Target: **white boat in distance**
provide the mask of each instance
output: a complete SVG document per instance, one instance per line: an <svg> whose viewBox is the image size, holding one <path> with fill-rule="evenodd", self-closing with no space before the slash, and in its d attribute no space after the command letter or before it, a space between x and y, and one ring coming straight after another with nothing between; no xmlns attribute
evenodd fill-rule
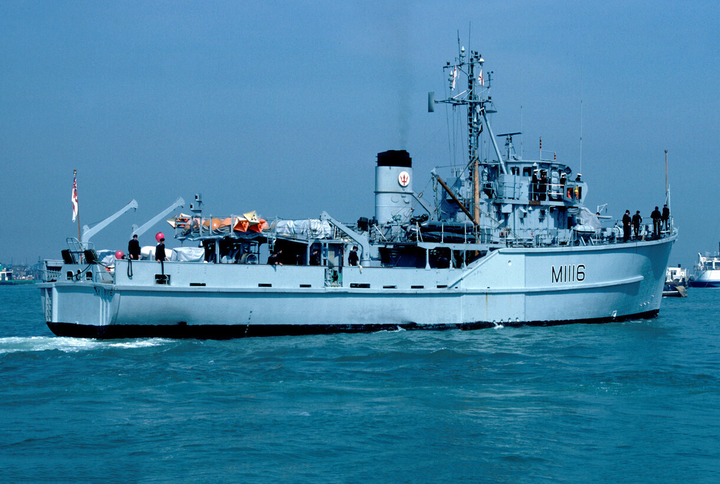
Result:
<svg viewBox="0 0 720 484"><path fill-rule="evenodd" d="M178 338L225 338L406 329L472 329L506 325L542 325L617 321L656 316L660 308L668 258L677 233L672 223L660 235L623 241L619 227L603 227L595 213L583 206L588 184L550 152L535 160L520 159L513 148L513 137L522 133L494 134L487 115L496 111L489 94L491 79L482 75L484 62L479 52L461 49L455 61L444 66L453 96L437 102L430 93L429 110L441 103L467 122L467 160L458 165L439 167L431 172L435 198L427 201L413 191L412 159L407 151L388 151L376 155L374 214L349 225L324 212L317 218L300 221L277 220L268 225L250 215L208 220L203 216L201 196L197 196L189 215L179 214L172 219L176 239L203 245L201 260L117 260L111 275L86 244L64 250L64 261L46 261L44 282L39 285L47 324L56 335L99 338L165 337ZM259 264L267 247L275 264ZM490 152L482 154L481 138L489 139ZM501 151L496 138L505 142ZM460 77L467 83L460 90Z"/></svg>
<svg viewBox="0 0 720 484"><path fill-rule="evenodd" d="M704 256L698 252L698 261L695 266L693 276L690 278L689 283L690 287L720 287L720 252L713 254L706 253Z"/></svg>

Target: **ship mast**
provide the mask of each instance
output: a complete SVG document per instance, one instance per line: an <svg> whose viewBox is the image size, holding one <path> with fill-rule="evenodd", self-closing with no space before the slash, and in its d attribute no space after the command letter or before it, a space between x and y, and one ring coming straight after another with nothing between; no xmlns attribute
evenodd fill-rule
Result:
<svg viewBox="0 0 720 484"><path fill-rule="evenodd" d="M443 103L467 107L468 143L468 168L472 171L473 185L473 216L475 224L479 224L480 214L480 179L479 175L480 155L480 135L485 125L488 129L491 142L498 160L498 169L503 174L507 173L506 167L498 145L487 117L487 112L496 112L493 110L489 111L486 105L492 105L489 97L482 97L485 81L483 74L484 58L476 51L470 51L468 59L464 47L461 47L456 63L452 66L449 62L443 67L450 70L449 76L450 90L455 91L458 72L464 73L467 77L467 90L444 100L434 100L434 93L429 93L429 101L428 108L430 112L434 111L434 103Z"/></svg>
<svg viewBox="0 0 720 484"><path fill-rule="evenodd" d="M479 169L479 139L483 127L478 118L476 109L479 96L475 92L475 62L476 56L481 67L482 58L475 52L471 52L471 61L468 65L468 148L468 158L473 167L472 175L473 177L473 216L476 226L479 222L480 218L480 192ZM460 53L461 66L464 62L465 52L463 47Z"/></svg>

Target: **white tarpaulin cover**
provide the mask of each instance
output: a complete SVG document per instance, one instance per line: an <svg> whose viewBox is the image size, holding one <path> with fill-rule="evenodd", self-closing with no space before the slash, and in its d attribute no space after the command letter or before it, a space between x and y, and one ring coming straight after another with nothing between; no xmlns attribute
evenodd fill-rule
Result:
<svg viewBox="0 0 720 484"><path fill-rule="evenodd" d="M144 259L155 260L155 252L156 246L146 246L141 248L141 258ZM165 252L166 256L169 260L173 260L174 253L173 249L165 248Z"/></svg>
<svg viewBox="0 0 720 484"><path fill-rule="evenodd" d="M579 219L580 225L590 226L595 231L601 230L601 224L599 218L594 214L586 207L582 207L581 211L579 215Z"/></svg>
<svg viewBox="0 0 720 484"><path fill-rule="evenodd" d="M302 220L279 220L274 223L274 229L277 235L319 239L326 238L332 238L332 228L328 221L324 221L317 219L306 219Z"/></svg>
<svg viewBox="0 0 720 484"><path fill-rule="evenodd" d="M190 262L200 262L204 261L204 248L184 247L180 247L175 249L174 250L174 256L171 260Z"/></svg>
<svg viewBox="0 0 720 484"><path fill-rule="evenodd" d="M105 249L101 250L96 250L96 253L101 264L107 267L113 267L115 263L115 251Z"/></svg>

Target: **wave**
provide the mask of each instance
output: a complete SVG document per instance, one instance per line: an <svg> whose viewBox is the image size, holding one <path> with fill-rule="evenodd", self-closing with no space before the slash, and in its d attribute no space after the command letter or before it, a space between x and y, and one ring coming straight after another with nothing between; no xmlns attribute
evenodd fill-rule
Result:
<svg viewBox="0 0 720 484"><path fill-rule="evenodd" d="M168 344L171 340L158 338L115 341L104 341L89 339L83 339L64 337L54 337L34 336L32 337L8 337L0 338L0 355L12 353L23 352L59 351L67 353L75 353L85 351L92 351L112 348L129 349L153 347Z"/></svg>

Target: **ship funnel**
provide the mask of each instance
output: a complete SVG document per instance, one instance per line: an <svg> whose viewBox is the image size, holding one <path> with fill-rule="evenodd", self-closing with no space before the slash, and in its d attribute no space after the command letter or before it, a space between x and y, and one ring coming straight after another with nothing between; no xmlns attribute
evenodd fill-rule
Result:
<svg viewBox="0 0 720 484"><path fill-rule="evenodd" d="M412 161L407 150L391 150L377 154L377 161L375 181L375 217L381 226L393 222L401 224L409 220L411 213L411 204L413 199L412 176Z"/></svg>

